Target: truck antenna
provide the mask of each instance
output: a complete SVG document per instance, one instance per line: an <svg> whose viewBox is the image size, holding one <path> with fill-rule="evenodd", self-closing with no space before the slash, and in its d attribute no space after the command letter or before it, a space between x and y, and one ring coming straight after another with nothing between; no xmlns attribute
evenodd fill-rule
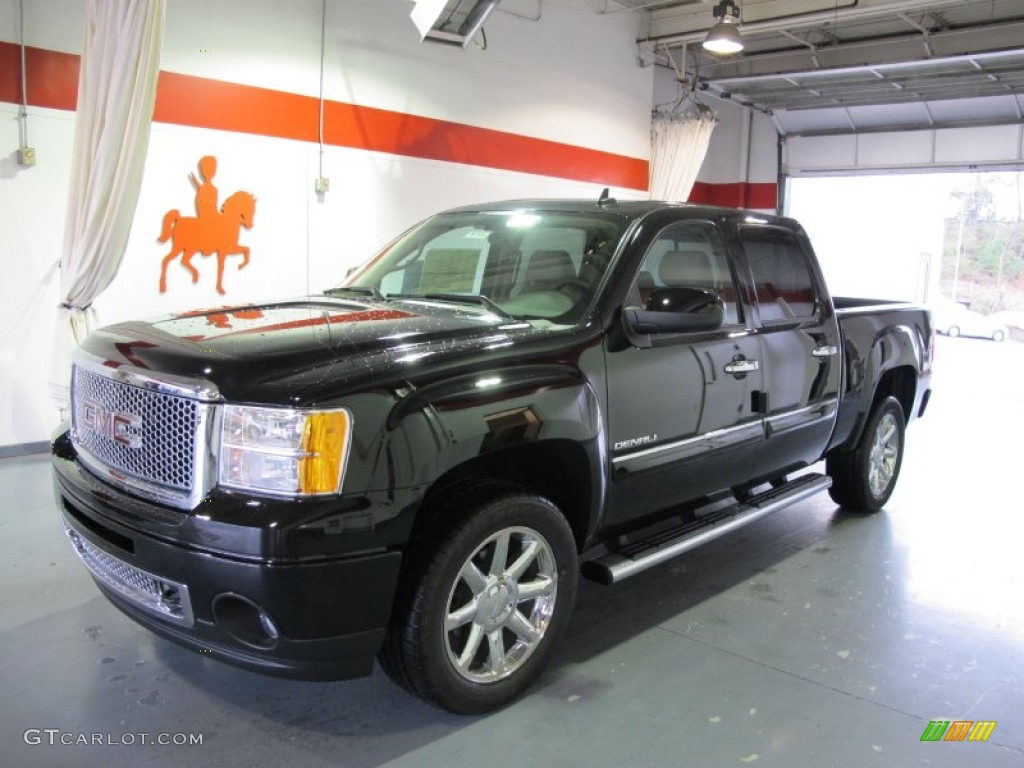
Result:
<svg viewBox="0 0 1024 768"><path fill-rule="evenodd" d="M603 207L609 205L613 205L617 203L615 199L610 197L610 189L607 187L603 189L603 190L599 197L598 206Z"/></svg>

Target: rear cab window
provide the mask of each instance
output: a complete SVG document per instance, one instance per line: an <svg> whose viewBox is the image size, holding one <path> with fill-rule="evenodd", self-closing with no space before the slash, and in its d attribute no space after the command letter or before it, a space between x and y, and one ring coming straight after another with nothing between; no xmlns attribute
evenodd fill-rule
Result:
<svg viewBox="0 0 1024 768"><path fill-rule="evenodd" d="M744 226L739 229L740 240L752 278L762 323L766 325L799 322L819 318L821 302L807 253L796 236L788 230L772 227Z"/></svg>

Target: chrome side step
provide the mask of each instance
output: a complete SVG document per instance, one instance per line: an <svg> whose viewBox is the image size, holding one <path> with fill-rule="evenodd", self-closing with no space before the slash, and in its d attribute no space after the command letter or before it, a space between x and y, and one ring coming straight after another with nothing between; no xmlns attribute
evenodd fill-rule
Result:
<svg viewBox="0 0 1024 768"><path fill-rule="evenodd" d="M598 559L586 562L580 567L585 577L604 584L615 583L675 557L779 510L792 505L829 488L833 482L830 477L818 474L803 475L781 486L672 529L627 545Z"/></svg>

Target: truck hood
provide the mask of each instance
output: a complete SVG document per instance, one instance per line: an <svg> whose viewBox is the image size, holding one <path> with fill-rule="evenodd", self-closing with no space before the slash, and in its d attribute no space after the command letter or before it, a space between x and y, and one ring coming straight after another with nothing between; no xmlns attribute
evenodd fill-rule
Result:
<svg viewBox="0 0 1024 768"><path fill-rule="evenodd" d="M505 319L479 308L439 302L344 300L325 297L310 297L291 301L199 311L107 326L91 335L83 346L84 351L107 367L130 366L140 370L204 380L215 384L224 398L231 401L311 404L367 384L418 377L436 363L449 362L482 350L511 346L517 338L537 333L529 323Z"/></svg>

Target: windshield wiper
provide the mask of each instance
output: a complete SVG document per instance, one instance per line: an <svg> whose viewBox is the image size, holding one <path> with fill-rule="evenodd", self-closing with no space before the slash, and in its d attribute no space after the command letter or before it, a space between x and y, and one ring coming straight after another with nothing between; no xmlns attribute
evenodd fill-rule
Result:
<svg viewBox="0 0 1024 768"><path fill-rule="evenodd" d="M329 289L323 291L324 295L335 296L351 293L367 296L380 300L386 299L377 288L368 286L343 286Z"/></svg>
<svg viewBox="0 0 1024 768"><path fill-rule="evenodd" d="M388 294L389 298L407 299L414 300L420 299L467 304L475 304L504 319L517 319L501 308L492 300L486 296L479 294L461 293L433 292L424 294L400 294L396 293Z"/></svg>

